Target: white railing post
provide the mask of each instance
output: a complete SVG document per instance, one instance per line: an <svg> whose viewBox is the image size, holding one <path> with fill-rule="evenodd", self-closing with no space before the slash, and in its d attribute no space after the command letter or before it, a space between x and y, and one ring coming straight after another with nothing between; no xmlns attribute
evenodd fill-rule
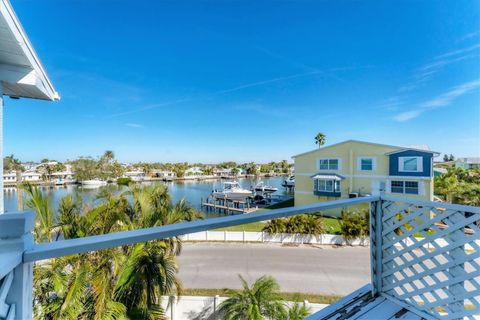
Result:
<svg viewBox="0 0 480 320"><path fill-rule="evenodd" d="M33 301L32 293L33 289L33 263L22 263L22 259L24 251L31 248L34 244L32 232L34 226L35 218L33 212L13 212L0 215L0 252L4 258L13 259L17 257L19 262L13 270L13 280L5 300L6 304L15 307L15 315L14 319L32 319Z"/></svg>

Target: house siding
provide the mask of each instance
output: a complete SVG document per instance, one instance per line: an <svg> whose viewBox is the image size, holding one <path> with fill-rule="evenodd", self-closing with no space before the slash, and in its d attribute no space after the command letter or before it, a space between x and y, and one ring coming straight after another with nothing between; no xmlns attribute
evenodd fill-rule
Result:
<svg viewBox="0 0 480 320"><path fill-rule="evenodd" d="M349 193L358 193L362 195L374 194L374 186L384 182L387 188L386 193L389 194L389 186L392 180L413 181L419 181L419 195L402 194L402 197L423 200L433 200L433 178L431 174L432 158L430 153L421 153L426 159L423 165L424 171L417 176L405 174L401 172L394 175L390 175L390 157L387 153L401 150L403 148L351 141L325 148L321 148L295 157L295 205L303 205L318 202L337 200L339 195L332 196L315 192L313 176L318 173L323 174L337 174L345 177L340 184L340 198L348 198ZM319 170L318 161L323 158L337 158L341 160L341 167L337 170ZM359 157L372 157L376 159L375 171L363 171L358 166ZM421 156L416 153L400 152L395 154L397 171L398 173L398 156Z"/></svg>
<svg viewBox="0 0 480 320"><path fill-rule="evenodd" d="M406 150L406 151L393 154L389 155L389 175L391 176L426 177L433 177L432 167L433 155L430 153L423 152L412 150ZM407 172L399 171L399 157L422 157L423 163L423 171L419 172Z"/></svg>

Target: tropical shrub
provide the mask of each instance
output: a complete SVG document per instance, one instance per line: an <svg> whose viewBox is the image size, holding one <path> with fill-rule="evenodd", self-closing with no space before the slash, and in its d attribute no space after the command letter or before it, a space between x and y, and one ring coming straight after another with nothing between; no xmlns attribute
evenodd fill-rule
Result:
<svg viewBox="0 0 480 320"><path fill-rule="evenodd" d="M128 177L121 177L117 179L117 184L120 185L128 186L132 181L132 179Z"/></svg>
<svg viewBox="0 0 480 320"><path fill-rule="evenodd" d="M262 231L266 232L270 235L278 234L281 233L298 234L314 236L320 236L326 232L326 228L321 216L314 214L302 214L286 218L272 219L263 227Z"/></svg>
<svg viewBox="0 0 480 320"><path fill-rule="evenodd" d="M358 212L356 211L352 212L348 211L342 211L340 222L341 234L343 238L347 245L351 245L355 239L360 239L363 243L369 235L369 210L363 210Z"/></svg>

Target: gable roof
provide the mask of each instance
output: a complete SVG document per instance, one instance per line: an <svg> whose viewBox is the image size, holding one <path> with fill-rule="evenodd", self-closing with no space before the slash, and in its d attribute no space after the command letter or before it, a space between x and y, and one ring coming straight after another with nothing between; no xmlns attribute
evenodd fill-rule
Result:
<svg viewBox="0 0 480 320"><path fill-rule="evenodd" d="M438 155L441 153L437 152L423 149L407 148L402 148L402 149L389 152L388 152L384 154L389 155L411 150L426 153L430 153L434 155Z"/></svg>
<svg viewBox="0 0 480 320"><path fill-rule="evenodd" d="M8 0L0 0L0 44L2 48L0 55L0 94L18 98L19 97L48 100L59 100L60 98L48 77L20 22Z"/></svg>
<svg viewBox="0 0 480 320"><path fill-rule="evenodd" d="M371 145L384 147L397 148L398 150L393 152L399 152L407 150L413 150L422 152L426 152L435 154L439 154L438 152L428 151L428 150L412 148L408 147L395 146L391 145L376 143L364 141L350 139L345 141L333 144L325 147L319 148L306 152L292 156L292 158L294 158L312 153L316 152L319 150L323 150L334 147L344 144L353 142L354 143L358 143Z"/></svg>

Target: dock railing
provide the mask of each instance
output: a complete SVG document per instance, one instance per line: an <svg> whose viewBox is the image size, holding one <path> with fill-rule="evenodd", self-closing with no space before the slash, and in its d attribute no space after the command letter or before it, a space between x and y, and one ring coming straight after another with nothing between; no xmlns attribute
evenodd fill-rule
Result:
<svg viewBox="0 0 480 320"><path fill-rule="evenodd" d="M285 208L245 215L238 215L181 223L170 225L53 242L36 244L33 240L34 214L30 212L14 212L0 215L0 319L32 319L33 263L41 260L167 238L202 231L315 212L361 204L369 204L371 215L371 255L373 295L383 295L422 316L449 319L480 314L480 260L479 233L480 208L423 201L415 201L384 196L367 197L319 203L304 206Z"/></svg>

